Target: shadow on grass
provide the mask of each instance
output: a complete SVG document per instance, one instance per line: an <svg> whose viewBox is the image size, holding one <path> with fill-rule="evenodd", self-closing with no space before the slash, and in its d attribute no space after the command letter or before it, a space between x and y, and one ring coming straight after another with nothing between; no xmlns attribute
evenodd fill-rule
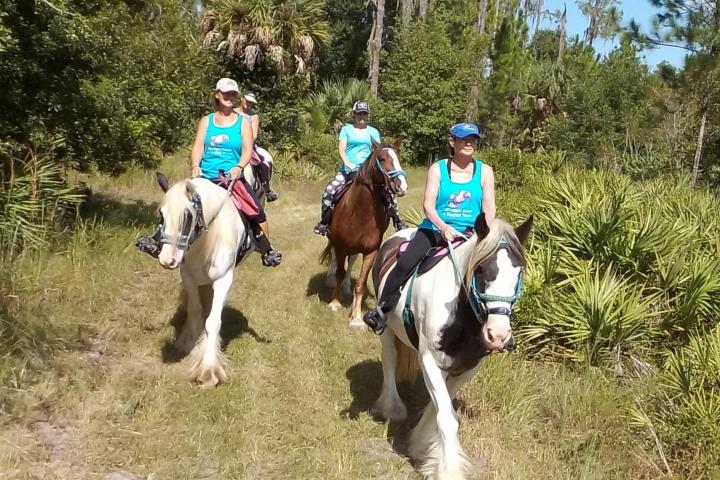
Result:
<svg viewBox="0 0 720 480"><path fill-rule="evenodd" d="M358 419L361 413L368 413L377 421L386 421L372 411L372 407L380 395L383 375L381 362L374 360L365 360L350 367L346 372L346 377L350 383L350 389L353 399L351 404L339 414L343 417L350 419ZM389 422L387 437L396 453L407 457L408 442L411 430L419 420L423 409L429 401L429 396L421 376L413 383L404 382L398 385L399 394L405 403L408 413L408 419L404 422Z"/></svg>
<svg viewBox="0 0 720 480"><path fill-rule="evenodd" d="M143 201L123 202L99 192L93 192L88 189L87 196L80 209L80 215L84 218L96 218L107 225L129 227L154 227L158 221L156 211L159 205L155 202L149 204Z"/></svg>
<svg viewBox="0 0 720 480"><path fill-rule="evenodd" d="M225 306L221 315L222 320L220 333L221 339L221 347L224 351L232 340L246 334L251 336L256 342L261 343L270 344L271 340L257 333L249 324L247 317L240 311L232 307ZM174 346L174 340L177 339L181 331L185 320L186 314L185 306L181 303L171 319L170 323L174 328L174 337L173 341L167 340L161 351L163 363L176 363L183 359L187 354L178 351Z"/></svg>
<svg viewBox="0 0 720 480"><path fill-rule="evenodd" d="M308 283L306 294L307 297L311 297L316 296L321 301L328 304L332 298L333 288L326 285L326 272L322 273L318 273L311 277ZM343 306L350 306L352 302L352 296L349 297L343 294L341 296L341 302ZM351 278L351 290L355 285L355 281Z"/></svg>

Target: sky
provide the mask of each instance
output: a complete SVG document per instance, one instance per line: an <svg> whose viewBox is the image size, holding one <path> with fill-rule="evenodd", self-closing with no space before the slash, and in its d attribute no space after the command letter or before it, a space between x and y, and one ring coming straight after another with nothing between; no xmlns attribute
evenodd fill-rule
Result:
<svg viewBox="0 0 720 480"><path fill-rule="evenodd" d="M622 24L626 25L634 18L642 27L643 32L650 32L651 18L660 11L652 6L648 0L621 0L619 9L623 12ZM567 8L567 15L568 21L567 26L568 38L578 35L582 38L590 20L582 14L577 6L575 0L544 0L544 10L562 10L565 4ZM659 47L654 49L646 49L639 53L648 65L652 67L665 60L678 67L682 66L685 53L682 49L670 47ZM619 42L619 37L614 40L597 39L593 45L598 53L605 54L612 50ZM556 28L548 19L541 21L541 28Z"/></svg>

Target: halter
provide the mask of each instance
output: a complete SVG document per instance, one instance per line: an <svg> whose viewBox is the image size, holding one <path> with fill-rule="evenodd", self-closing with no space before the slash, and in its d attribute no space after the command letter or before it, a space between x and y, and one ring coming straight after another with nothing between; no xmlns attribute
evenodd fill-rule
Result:
<svg viewBox="0 0 720 480"><path fill-rule="evenodd" d="M386 181L383 185L387 187L390 181L402 176L402 177L406 177L406 173L402 169L398 170L394 170L386 171L381 163L379 158L376 157L376 161L375 166L383 175L386 179ZM394 148L390 147L384 147L383 150L395 150Z"/></svg>
<svg viewBox="0 0 720 480"><path fill-rule="evenodd" d="M507 316L512 319L515 315L513 308L521 296L523 288L522 273L522 269L518 275L518 280L514 294L510 296L503 296L487 294L483 292L479 292L476 284L475 275L472 276L470 288L470 292L465 291L469 304L475 316L476 320L480 323L484 323L490 314ZM457 260L455 256L454 249L452 242L448 242L448 248L451 261L462 289L466 290ZM488 308L487 302L497 302L508 303L511 307L498 307ZM499 243L500 246L509 244L503 237ZM466 238L463 234L459 234Z"/></svg>
<svg viewBox="0 0 720 480"><path fill-rule="evenodd" d="M214 216L209 222L205 222L201 199L197 192L193 192L190 198L192 205L192 209L191 214L193 218L193 222L191 227L187 234L179 233L175 242L176 246L179 250L189 250L190 246L195 242L202 232L207 231L207 227L215 218ZM164 234L164 217L158 228L160 233L160 238L159 242L162 244L172 244L170 237ZM232 178L228 186L228 192L225 199L231 194L233 186L237 178Z"/></svg>

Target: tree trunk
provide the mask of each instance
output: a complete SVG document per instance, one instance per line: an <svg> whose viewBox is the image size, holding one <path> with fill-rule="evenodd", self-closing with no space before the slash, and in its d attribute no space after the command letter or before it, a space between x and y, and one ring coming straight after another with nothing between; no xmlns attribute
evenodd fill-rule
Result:
<svg viewBox="0 0 720 480"><path fill-rule="evenodd" d="M429 7L430 0L419 0L419 16L421 19L425 19L428 11Z"/></svg>
<svg viewBox="0 0 720 480"><path fill-rule="evenodd" d="M698 136L696 150L694 159L691 183L691 186L696 186L699 176L700 170L700 166L702 155L702 150L704 141L705 127L707 119L707 108L703 106L702 111L701 122L699 131Z"/></svg>
<svg viewBox="0 0 720 480"><path fill-rule="evenodd" d="M494 41L497 31L499 15L500 4L500 0L495 0L495 9L494 22L492 36L493 41Z"/></svg>
<svg viewBox="0 0 720 480"><path fill-rule="evenodd" d="M415 9L415 0L401 0L401 4L400 8L401 14L401 25L406 26L412 18L413 13Z"/></svg>
<svg viewBox="0 0 720 480"><path fill-rule="evenodd" d="M382 40L384 21L385 0L373 0L372 3L375 8L371 33L368 43L369 59L369 80L371 92L375 97L378 93L379 75L379 65L380 53L382 46Z"/></svg>
<svg viewBox="0 0 720 480"><path fill-rule="evenodd" d="M560 21L559 34L559 41L558 50L557 63L561 63L565 48L566 44L566 38L567 16L567 11L565 7Z"/></svg>
<svg viewBox="0 0 720 480"><path fill-rule="evenodd" d="M540 24L542 16L542 9L544 5L544 1L542 0L537 0L536 2L535 15L535 31L536 33L539 29Z"/></svg>
<svg viewBox="0 0 720 480"><path fill-rule="evenodd" d="M488 0L480 0L479 4L478 17L476 26L477 28L477 32L481 35L485 33L485 28L487 13Z"/></svg>

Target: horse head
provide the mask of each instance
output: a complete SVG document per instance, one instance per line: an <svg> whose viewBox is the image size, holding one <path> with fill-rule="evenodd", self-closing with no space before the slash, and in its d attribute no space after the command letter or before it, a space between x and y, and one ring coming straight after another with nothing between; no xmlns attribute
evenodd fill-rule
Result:
<svg viewBox="0 0 720 480"><path fill-rule="evenodd" d="M205 228L203 208L197 186L190 180L184 180L170 186L166 176L158 172L156 176L158 183L165 194L164 198L158 210L160 221L159 229L160 233L161 250L158 258L161 265L165 268L172 269L176 268L182 263L184 254Z"/></svg>
<svg viewBox="0 0 720 480"><path fill-rule="evenodd" d="M502 219L495 219L489 227L483 212L475 220L475 231L477 235L477 244L470 257L465 280L465 285L471 307L481 325L481 341L489 351L513 350L514 346L511 322L515 315L514 308L522 292L522 277L526 264L524 249L531 231L533 222L532 215L516 229Z"/></svg>
<svg viewBox="0 0 720 480"><path fill-rule="evenodd" d="M398 138L391 144L378 143L373 138L373 148L372 153L368 162L368 168L374 168L372 174L374 184L383 184L389 187L396 196L404 196L407 192L408 187L404 172L401 166L399 150L402 143L402 138Z"/></svg>

